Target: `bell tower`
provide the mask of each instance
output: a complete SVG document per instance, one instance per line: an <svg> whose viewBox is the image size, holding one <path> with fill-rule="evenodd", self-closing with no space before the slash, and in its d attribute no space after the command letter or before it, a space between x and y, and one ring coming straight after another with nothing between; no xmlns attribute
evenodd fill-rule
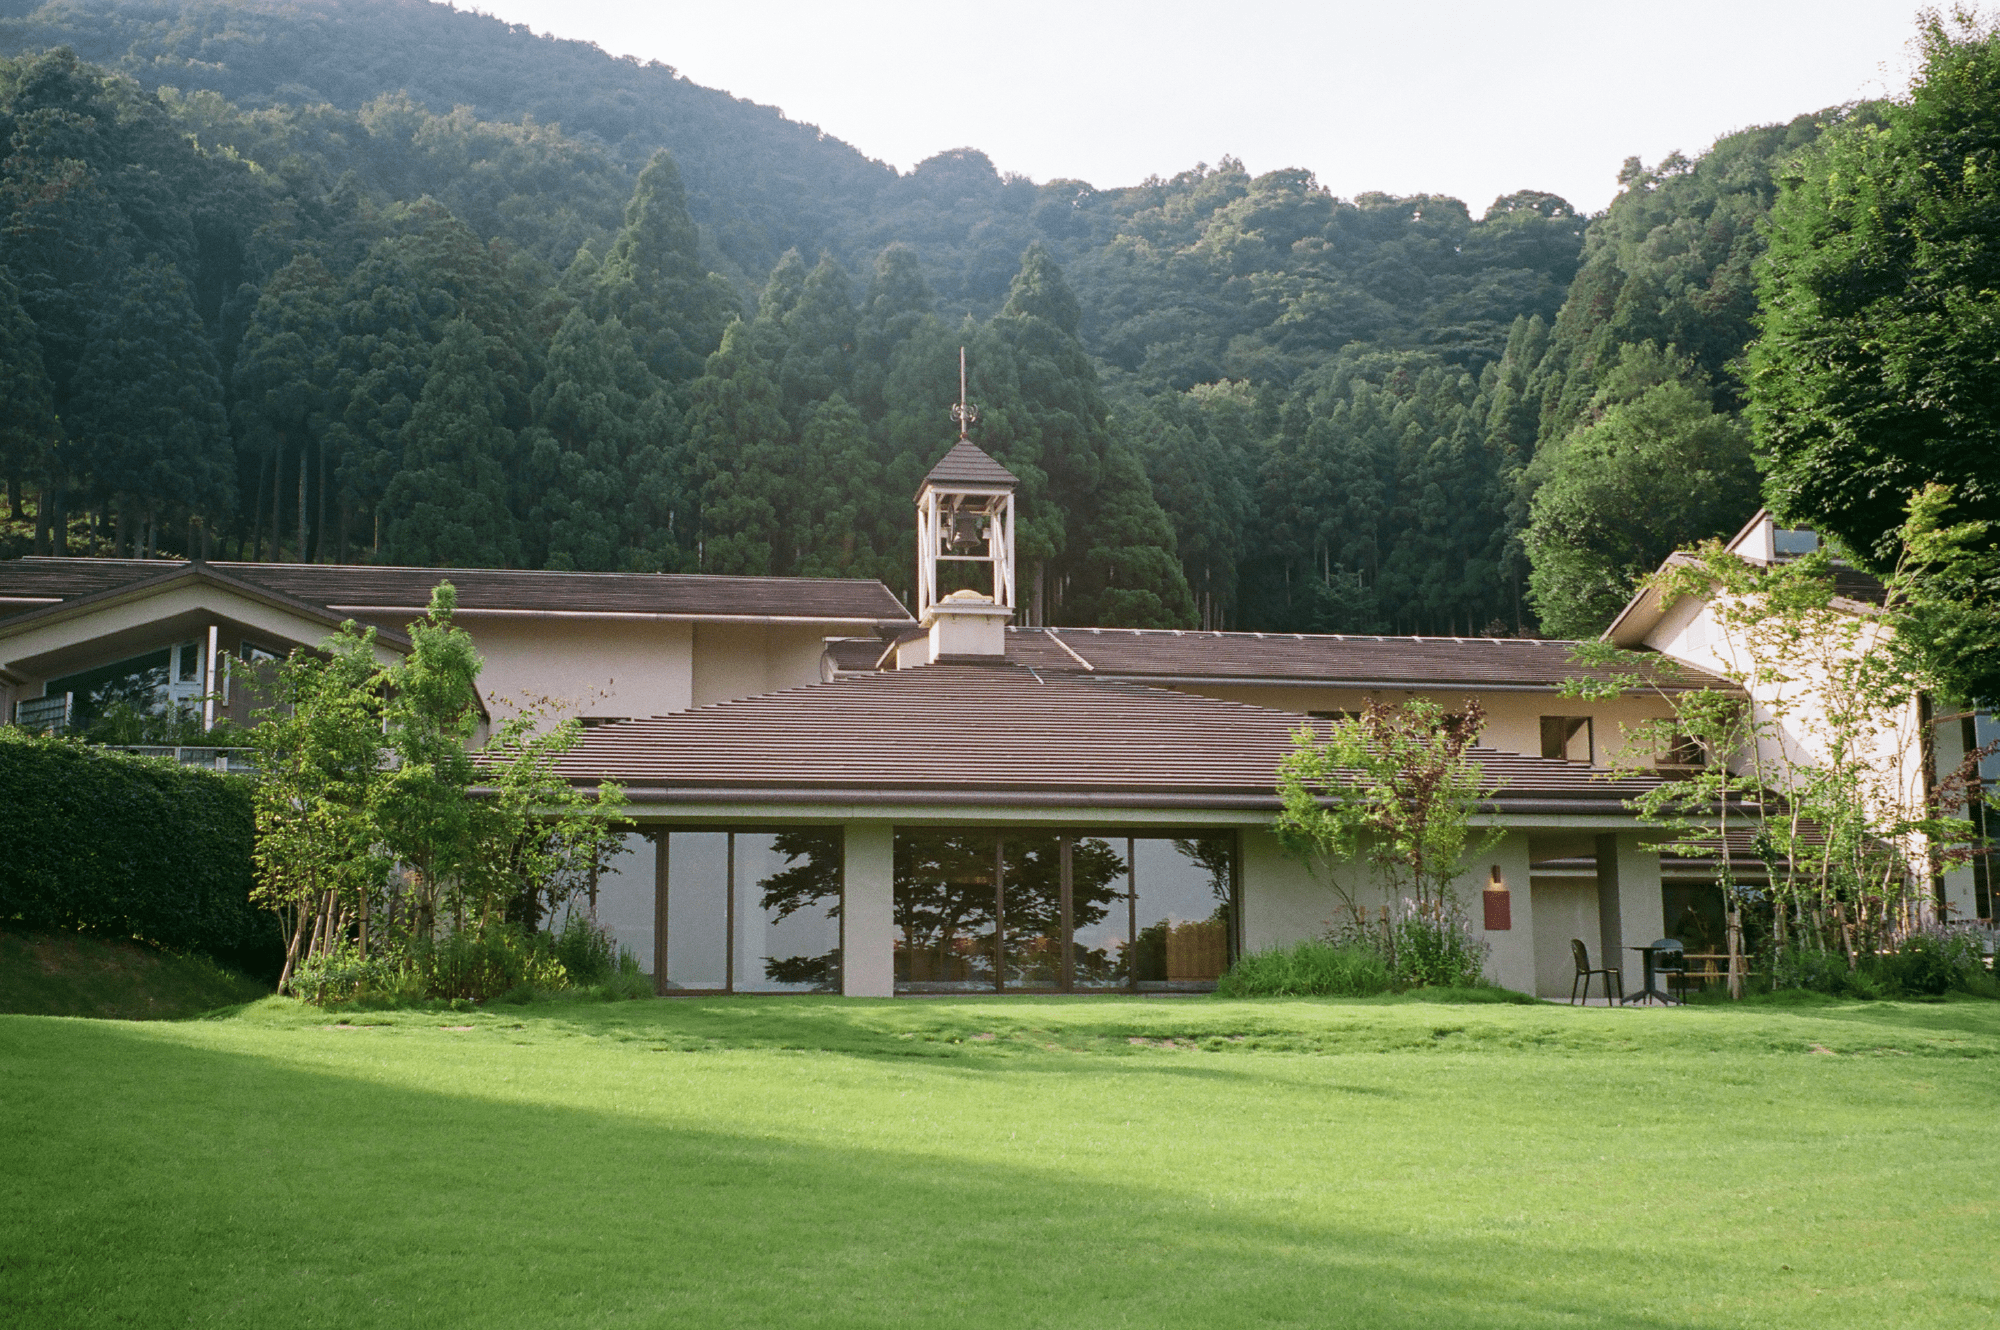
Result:
<svg viewBox="0 0 2000 1330"><path fill-rule="evenodd" d="M1005 627L1018 606L1014 546L1014 490L1018 479L970 440L969 431L978 416L966 397L965 351L960 348L961 396L952 413L960 426L960 438L924 478L916 497L918 540L917 616L921 625L930 631L932 660L941 655L1003 655L1005 648ZM939 596L940 564L988 565L990 591L970 588Z"/></svg>

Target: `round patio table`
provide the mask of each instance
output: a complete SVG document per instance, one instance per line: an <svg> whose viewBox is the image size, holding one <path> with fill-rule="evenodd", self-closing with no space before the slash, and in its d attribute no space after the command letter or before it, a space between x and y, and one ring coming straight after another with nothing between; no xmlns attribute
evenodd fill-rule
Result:
<svg viewBox="0 0 2000 1330"><path fill-rule="evenodd" d="M1643 985L1640 990L1625 995L1622 1000L1624 1004L1644 1004L1656 1000L1663 1005L1680 1005L1672 997L1655 987L1655 956L1660 953L1684 953L1680 946L1663 946L1655 944L1648 946L1628 946L1624 949L1640 952L1642 956Z"/></svg>

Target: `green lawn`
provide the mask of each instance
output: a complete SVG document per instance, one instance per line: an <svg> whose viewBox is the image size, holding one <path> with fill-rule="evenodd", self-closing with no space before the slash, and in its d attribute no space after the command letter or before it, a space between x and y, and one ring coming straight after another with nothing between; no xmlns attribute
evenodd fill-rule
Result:
<svg viewBox="0 0 2000 1330"><path fill-rule="evenodd" d="M335 1016L274 999L205 1020L138 1024L0 1016L0 1322L12 1326L1262 1326L1895 1326L1991 1324L2000 1307L2000 1004L1977 1002L1639 1011L1381 1001L696 999Z"/></svg>

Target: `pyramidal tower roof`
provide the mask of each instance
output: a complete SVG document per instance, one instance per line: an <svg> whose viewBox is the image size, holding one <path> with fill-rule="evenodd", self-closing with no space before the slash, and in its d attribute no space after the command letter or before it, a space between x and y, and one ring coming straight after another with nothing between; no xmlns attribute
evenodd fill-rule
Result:
<svg viewBox="0 0 2000 1330"><path fill-rule="evenodd" d="M982 486L1018 485L1018 478L969 440L961 438L926 475L924 483L942 488L955 484L968 484Z"/></svg>

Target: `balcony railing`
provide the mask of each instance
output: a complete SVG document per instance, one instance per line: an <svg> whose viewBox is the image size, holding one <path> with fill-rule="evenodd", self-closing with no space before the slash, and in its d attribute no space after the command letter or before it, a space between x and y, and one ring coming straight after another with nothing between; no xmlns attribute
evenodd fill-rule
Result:
<svg viewBox="0 0 2000 1330"><path fill-rule="evenodd" d="M34 734L62 735L69 727L74 694L66 692L45 697L20 701L15 706L14 724Z"/></svg>
<svg viewBox="0 0 2000 1330"><path fill-rule="evenodd" d="M184 765L205 767L222 772L255 774L255 749L236 747L142 745L102 745L108 750L149 757L169 758Z"/></svg>

